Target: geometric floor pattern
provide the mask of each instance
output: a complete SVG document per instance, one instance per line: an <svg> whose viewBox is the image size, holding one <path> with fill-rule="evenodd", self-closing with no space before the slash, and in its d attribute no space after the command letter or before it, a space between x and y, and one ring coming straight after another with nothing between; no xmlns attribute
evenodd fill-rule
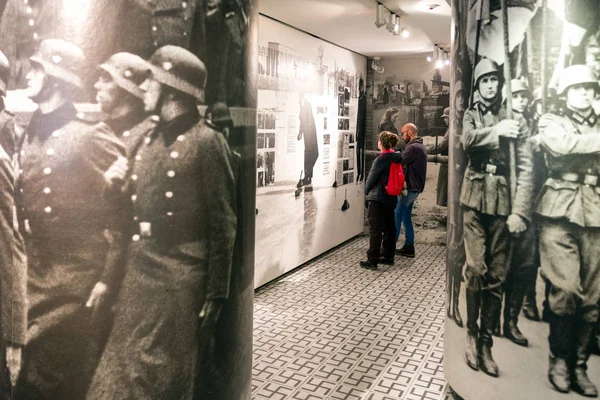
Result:
<svg viewBox="0 0 600 400"><path fill-rule="evenodd" d="M362 236L347 243L281 278L262 287L255 292L254 311L253 400L318 400L322 399L357 400L428 400L449 399L443 372L443 330L445 318L445 247L418 245L416 259L398 258L393 266L380 265L377 271L364 270L357 264L365 257L369 237Z"/></svg>

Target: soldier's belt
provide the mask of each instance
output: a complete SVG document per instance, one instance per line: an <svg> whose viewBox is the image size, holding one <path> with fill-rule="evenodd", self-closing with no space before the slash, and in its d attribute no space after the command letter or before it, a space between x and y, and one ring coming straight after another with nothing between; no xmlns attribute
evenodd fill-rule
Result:
<svg viewBox="0 0 600 400"><path fill-rule="evenodd" d="M557 179L575 183L582 184L588 186L598 186L600 182L599 176L597 175L566 172L553 171L550 173L550 177Z"/></svg>
<svg viewBox="0 0 600 400"><path fill-rule="evenodd" d="M489 164L487 163L477 164L474 163L469 166L473 169L478 172L486 174L495 175L506 176L509 172L507 167L503 165Z"/></svg>

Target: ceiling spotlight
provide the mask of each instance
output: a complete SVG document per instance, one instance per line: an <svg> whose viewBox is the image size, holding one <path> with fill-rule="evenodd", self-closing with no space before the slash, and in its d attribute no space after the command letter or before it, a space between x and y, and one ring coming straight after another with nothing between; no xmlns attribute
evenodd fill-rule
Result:
<svg viewBox="0 0 600 400"><path fill-rule="evenodd" d="M397 15L396 18L396 22L394 26L393 32L391 32L395 35L399 35L401 31L400 24L400 19Z"/></svg>
<svg viewBox="0 0 600 400"><path fill-rule="evenodd" d="M403 38L408 38L410 36L410 32L405 28L402 28L401 30L401 34Z"/></svg>
<svg viewBox="0 0 600 400"><path fill-rule="evenodd" d="M441 60L437 60L435 66L436 69L440 69L443 68L444 64Z"/></svg>
<svg viewBox="0 0 600 400"><path fill-rule="evenodd" d="M427 59L428 62L432 62L432 60L433 60L431 56L428 56Z"/></svg>
<svg viewBox="0 0 600 400"><path fill-rule="evenodd" d="M376 11L376 19L375 24L377 28L380 28L386 24L386 21L384 17L384 6L380 3L378 3Z"/></svg>
<svg viewBox="0 0 600 400"><path fill-rule="evenodd" d="M386 29L391 33L393 33L396 23L397 15L392 13L390 16L390 18L386 26Z"/></svg>

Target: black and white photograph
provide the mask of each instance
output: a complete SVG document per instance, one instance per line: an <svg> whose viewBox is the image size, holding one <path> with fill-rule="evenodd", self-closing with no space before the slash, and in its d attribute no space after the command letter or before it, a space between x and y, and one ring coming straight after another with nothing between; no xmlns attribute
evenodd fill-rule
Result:
<svg viewBox="0 0 600 400"><path fill-rule="evenodd" d="M597 397L600 383L600 157L599 81L600 63L599 9L597 2L574 0L508 2L504 9L500 2L477 1L453 3L453 30L450 120L450 143L448 217L448 259L444 370L452 389L465 399L558 399Z"/></svg>
<svg viewBox="0 0 600 400"><path fill-rule="evenodd" d="M0 2L0 87L2 122L0 149L3 202L0 213L2 270L0 399L96 400L109 399L241 399L251 386L252 305L254 230L256 123L265 129L275 129L272 115L256 116L255 58L258 10L253 0L139 2L123 0L71 1L58 0L38 1L9 0ZM274 134L262 138L264 147L274 147Z"/></svg>

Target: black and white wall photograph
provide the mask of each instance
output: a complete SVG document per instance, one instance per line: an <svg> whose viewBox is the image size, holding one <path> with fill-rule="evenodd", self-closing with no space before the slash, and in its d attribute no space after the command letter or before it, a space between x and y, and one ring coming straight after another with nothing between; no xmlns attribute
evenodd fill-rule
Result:
<svg viewBox="0 0 600 400"><path fill-rule="evenodd" d="M454 390L464 399L557 399L597 397L600 383L600 338L599 334L600 266L598 251L600 244L600 138L599 103L600 39L598 32L598 2L561 0L515 2L485 1L453 2L453 28L450 118L451 123L449 172L448 261L444 367L447 380Z"/></svg>
<svg viewBox="0 0 600 400"><path fill-rule="evenodd" d="M255 170L256 122L257 6L254 0L137 1L133 0L0 0L0 295L0 399L235 399L250 398L251 387ZM275 115L263 112L259 120L265 152L258 161L268 184L273 179Z"/></svg>

